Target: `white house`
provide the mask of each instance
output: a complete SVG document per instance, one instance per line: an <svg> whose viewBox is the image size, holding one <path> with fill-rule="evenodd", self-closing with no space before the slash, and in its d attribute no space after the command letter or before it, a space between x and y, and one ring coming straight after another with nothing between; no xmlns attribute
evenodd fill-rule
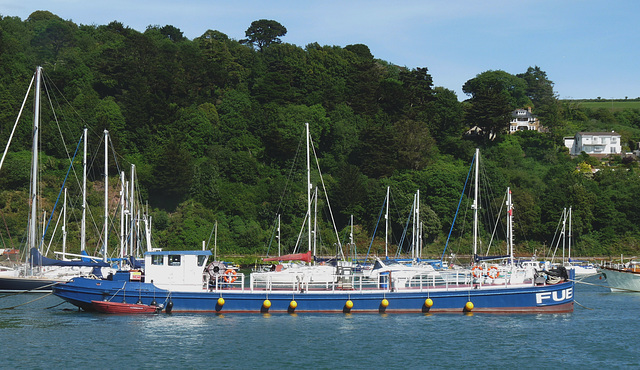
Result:
<svg viewBox="0 0 640 370"><path fill-rule="evenodd" d="M577 132L574 138L566 137L564 139L565 146L569 148L571 155L578 155L582 152L595 156L604 156L612 154L622 155L621 140L621 135L613 132Z"/></svg>
<svg viewBox="0 0 640 370"><path fill-rule="evenodd" d="M526 109L517 109L512 112L512 119L510 122L509 133L513 133L519 131L525 131L529 130L542 131L542 127L537 117L534 116L531 112L531 106Z"/></svg>

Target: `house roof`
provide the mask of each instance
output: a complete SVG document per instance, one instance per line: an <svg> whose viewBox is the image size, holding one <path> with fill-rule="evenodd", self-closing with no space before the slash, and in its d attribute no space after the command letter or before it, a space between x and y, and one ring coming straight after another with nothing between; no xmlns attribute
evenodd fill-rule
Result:
<svg viewBox="0 0 640 370"><path fill-rule="evenodd" d="M621 135L612 131L613 132L578 132L577 135L586 136L584 135L599 136L621 136Z"/></svg>
<svg viewBox="0 0 640 370"><path fill-rule="evenodd" d="M535 117L533 114L526 109L517 109L513 111L512 110L511 116L515 118L516 117L523 117L531 118ZM525 114L518 114L519 111L524 111Z"/></svg>

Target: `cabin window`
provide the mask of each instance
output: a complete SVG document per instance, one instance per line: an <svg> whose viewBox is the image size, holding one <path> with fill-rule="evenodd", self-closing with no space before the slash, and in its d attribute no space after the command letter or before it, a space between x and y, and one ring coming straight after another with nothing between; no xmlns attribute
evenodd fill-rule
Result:
<svg viewBox="0 0 640 370"><path fill-rule="evenodd" d="M205 255L198 255L198 266L202 267L207 260L207 256Z"/></svg>
<svg viewBox="0 0 640 370"><path fill-rule="evenodd" d="M181 264L181 256L179 255L169 255L168 258L168 264L171 266L180 266Z"/></svg>
<svg viewBox="0 0 640 370"><path fill-rule="evenodd" d="M152 265L163 265L163 256L161 255L152 255Z"/></svg>

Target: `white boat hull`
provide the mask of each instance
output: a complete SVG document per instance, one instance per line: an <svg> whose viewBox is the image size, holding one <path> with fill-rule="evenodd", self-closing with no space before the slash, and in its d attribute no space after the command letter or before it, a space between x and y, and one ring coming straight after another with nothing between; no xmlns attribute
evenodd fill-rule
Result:
<svg viewBox="0 0 640 370"><path fill-rule="evenodd" d="M640 272L626 271L617 269L607 268L602 268L602 271L605 276L610 287L611 291L623 291L640 292Z"/></svg>
<svg viewBox="0 0 640 370"><path fill-rule="evenodd" d="M588 276L592 276L598 274L598 269L594 266L585 266L575 265L571 267L574 269L576 278L583 278Z"/></svg>

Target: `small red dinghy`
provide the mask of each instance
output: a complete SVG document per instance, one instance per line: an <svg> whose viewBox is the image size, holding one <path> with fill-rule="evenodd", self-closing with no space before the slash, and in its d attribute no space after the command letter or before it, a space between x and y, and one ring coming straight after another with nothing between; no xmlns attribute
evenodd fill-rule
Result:
<svg viewBox="0 0 640 370"><path fill-rule="evenodd" d="M108 313L132 314L151 313L155 313L159 311L159 307L154 305L150 305L133 303L125 303L105 301L98 301L92 300L91 302L94 309L99 312Z"/></svg>

